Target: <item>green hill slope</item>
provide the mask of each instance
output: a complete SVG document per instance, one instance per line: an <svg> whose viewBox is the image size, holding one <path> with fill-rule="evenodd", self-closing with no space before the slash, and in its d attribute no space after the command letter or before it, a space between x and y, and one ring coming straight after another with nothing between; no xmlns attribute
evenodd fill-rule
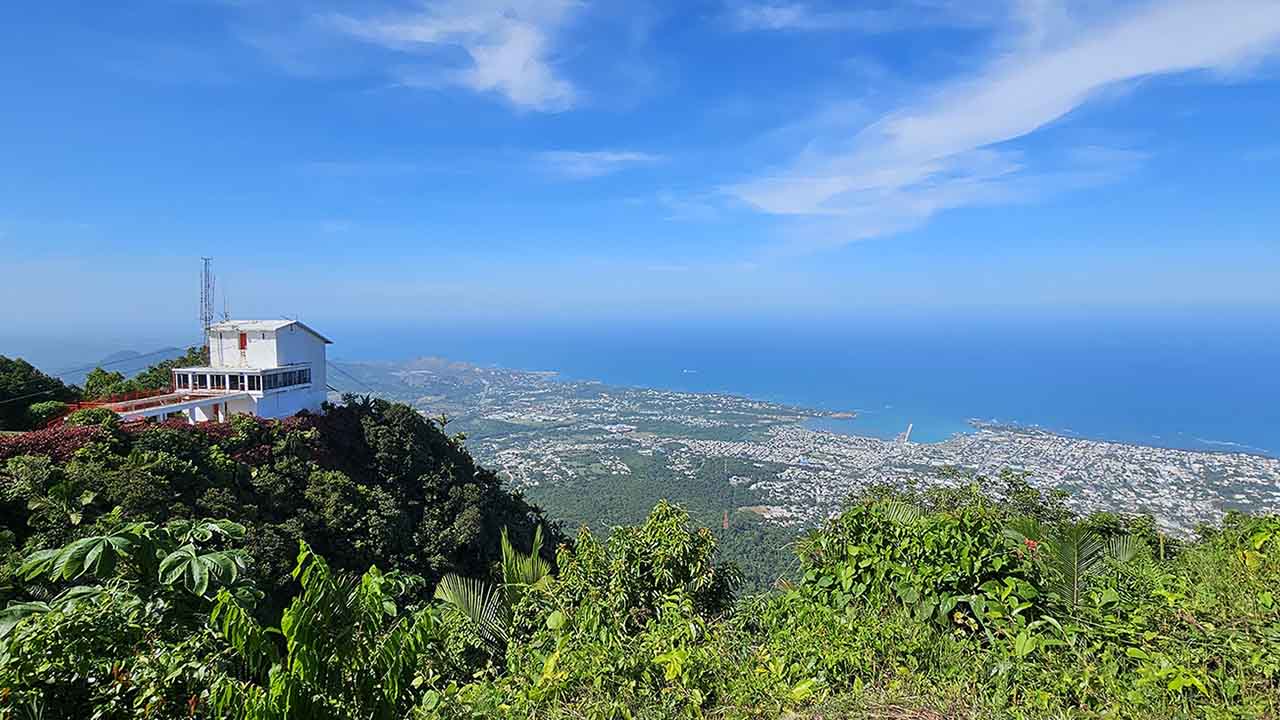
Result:
<svg viewBox="0 0 1280 720"><path fill-rule="evenodd" d="M0 616L0 717L464 718L1267 718L1280 710L1280 517L1231 516L1193 541L1176 542L1158 533L1148 518L1072 517L1057 495L1042 495L1016 476L918 495L879 488L795 543L795 580L767 593L739 596L743 575L718 552L716 531L697 527L683 510L662 501L644 521L601 538L582 531L572 543L471 459L462 443L406 406L353 400L324 414L274 422L247 418L200 426L70 427L0 439L0 522L7 551ZM540 525L556 560L545 567L525 556Z"/></svg>

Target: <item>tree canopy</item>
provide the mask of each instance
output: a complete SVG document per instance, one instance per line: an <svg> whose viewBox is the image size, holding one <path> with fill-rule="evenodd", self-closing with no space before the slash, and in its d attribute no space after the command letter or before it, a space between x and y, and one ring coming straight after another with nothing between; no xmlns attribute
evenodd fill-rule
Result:
<svg viewBox="0 0 1280 720"><path fill-rule="evenodd" d="M77 399L77 391L56 378L47 375L20 358L10 358L0 354L0 430L29 430L39 418L30 416L29 408L39 403L54 401L69 401Z"/></svg>
<svg viewBox="0 0 1280 720"><path fill-rule="evenodd" d="M183 355L156 363L131 378L126 378L122 373L105 369L101 367L94 368L86 377L83 390L86 399L98 399L130 393L169 389L172 381L171 370L178 367L204 366L208 364L208 353L205 347L189 347Z"/></svg>
<svg viewBox="0 0 1280 720"><path fill-rule="evenodd" d="M502 487L495 474L476 465L457 437L449 437L436 422L403 405L352 398L346 404L327 407L325 413L274 421L241 414L224 423L121 424L109 413L86 426L76 423L0 440L0 520L16 547L25 550L63 544L92 531L107 531L120 522L163 522L213 516L243 525L249 577L279 605L287 601L299 541L305 541L339 570L357 572L371 565L413 573L433 582L446 572L480 573L499 556L494 540L505 526L521 542L528 542L537 526L546 524L541 511Z"/></svg>

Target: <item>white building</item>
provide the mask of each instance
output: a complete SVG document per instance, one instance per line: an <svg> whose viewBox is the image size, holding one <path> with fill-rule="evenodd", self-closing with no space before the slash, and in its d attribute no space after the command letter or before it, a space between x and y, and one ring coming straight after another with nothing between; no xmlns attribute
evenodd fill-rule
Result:
<svg viewBox="0 0 1280 720"><path fill-rule="evenodd" d="M326 346L332 342L301 322L294 320L230 320L211 325L208 338L209 366L173 368L171 393L109 405L125 420L152 418L165 419L180 413L190 422L226 419L235 414L251 414L267 418L285 418L304 410L318 412L327 395L326 368Z"/></svg>

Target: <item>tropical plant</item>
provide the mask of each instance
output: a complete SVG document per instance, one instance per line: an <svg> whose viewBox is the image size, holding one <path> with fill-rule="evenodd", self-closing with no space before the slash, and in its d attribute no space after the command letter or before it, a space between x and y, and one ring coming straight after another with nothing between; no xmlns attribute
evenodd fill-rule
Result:
<svg viewBox="0 0 1280 720"><path fill-rule="evenodd" d="M63 522L72 526L78 526L82 521L85 508L91 504L98 494L93 491L85 489L80 484L67 479L49 488L46 495L33 497L28 501L27 508L31 514L31 521L34 523L46 518L58 522Z"/></svg>
<svg viewBox="0 0 1280 720"><path fill-rule="evenodd" d="M103 534L81 538L61 547L34 552L18 570L25 599L10 604L0 614L0 696L16 707L42 707L49 717L172 717L192 715L211 673L222 664L204 624L213 587L228 588L249 604L262 597L243 581L242 572L246 558L243 551L229 546L242 540L243 528L227 521L204 520L167 523L129 523ZM11 717L0 702L0 717Z"/></svg>
<svg viewBox="0 0 1280 720"><path fill-rule="evenodd" d="M244 538L244 527L226 520L206 519L198 521L175 521L162 526L147 522L126 524L108 534L85 537L58 548L45 549L32 553L18 570L19 576L28 581L39 580L60 582L89 579L105 582L119 578L145 589L151 587L180 588L197 597L211 597L213 590L223 586L249 592L248 588L239 583L248 558L242 549L207 546L211 543L238 542Z"/></svg>
<svg viewBox="0 0 1280 720"><path fill-rule="evenodd" d="M528 591L550 576L551 566L542 557L542 533L540 525L535 531L530 553L517 551L510 541L506 528L502 530L500 541L502 557L500 566L501 580L497 586L481 580L448 574L442 578L435 591L435 597L443 602L455 613L466 619L477 631L484 642L496 653L504 650L510 639L513 609Z"/></svg>
<svg viewBox="0 0 1280 720"><path fill-rule="evenodd" d="M425 667L421 657L438 644L443 633L438 615L433 609L402 610L398 603L421 579L394 573L385 575L373 567L360 578L335 576L326 563L303 543L294 573L302 589L281 616L278 628L266 628L227 590L220 591L209 622L235 652L242 672L224 674L214 680L210 694L212 707L220 716L250 720L270 720L302 717L388 720L403 717L413 701L406 689L429 678L416 674ZM274 640L277 635L283 640L283 651Z"/></svg>
<svg viewBox="0 0 1280 720"><path fill-rule="evenodd" d="M1124 564L1134 559L1143 548L1142 540L1126 534L1109 537L1082 522L1069 522L1056 526L1048 526L1032 518L1019 518L1009 522L1004 535L1013 541L1019 552L1025 551L1043 563L1047 570L1046 591L1060 602L1071 612L1076 611L1082 602L1091 579L1101 574L1110 562Z"/></svg>

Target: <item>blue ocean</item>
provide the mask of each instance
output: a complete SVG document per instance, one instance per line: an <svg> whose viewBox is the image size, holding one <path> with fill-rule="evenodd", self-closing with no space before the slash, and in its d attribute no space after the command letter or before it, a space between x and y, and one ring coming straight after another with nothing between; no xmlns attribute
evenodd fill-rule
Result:
<svg viewBox="0 0 1280 720"><path fill-rule="evenodd" d="M912 424L912 440L932 443L971 429L970 418L1037 427L1068 435L1168 447L1280 455L1280 325L1274 317L1034 318L996 321L909 318L893 322L689 323L588 327L497 329L445 327L334 330L344 341L333 349L337 359L400 360L427 355L511 368L557 371L567 378L686 391L730 393L825 410L856 412L855 420L814 420L815 428L891 439Z"/></svg>

